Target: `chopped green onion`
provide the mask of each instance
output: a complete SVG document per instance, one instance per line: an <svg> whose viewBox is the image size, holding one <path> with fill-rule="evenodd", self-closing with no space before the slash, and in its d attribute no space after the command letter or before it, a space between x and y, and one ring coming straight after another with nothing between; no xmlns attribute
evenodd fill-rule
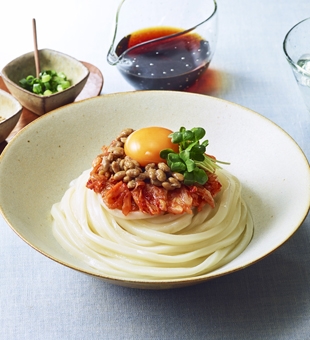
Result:
<svg viewBox="0 0 310 340"><path fill-rule="evenodd" d="M42 82L45 83L46 83L50 81L51 77L49 74L43 74L41 77Z"/></svg>
<svg viewBox="0 0 310 340"><path fill-rule="evenodd" d="M53 92L49 90L45 90L47 91L44 91L43 95L45 96L53 94Z"/></svg>
<svg viewBox="0 0 310 340"><path fill-rule="evenodd" d="M19 81L20 86L25 89L36 94L43 95L49 95L65 90L71 86L71 82L67 78L64 72L57 72L53 70L48 70L40 72L39 78L33 77L35 76L30 75L24 78Z"/></svg>
<svg viewBox="0 0 310 340"><path fill-rule="evenodd" d="M34 83L33 86L33 92L37 94L40 94L42 91L42 87L40 83Z"/></svg>

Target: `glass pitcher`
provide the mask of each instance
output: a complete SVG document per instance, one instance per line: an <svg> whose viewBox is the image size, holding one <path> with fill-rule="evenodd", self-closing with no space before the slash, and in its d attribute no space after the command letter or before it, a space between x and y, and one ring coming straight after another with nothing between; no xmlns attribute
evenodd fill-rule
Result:
<svg viewBox="0 0 310 340"><path fill-rule="evenodd" d="M144 90L183 90L188 88L196 82L209 65L215 51L217 39L217 5L215 0L122 0L117 10L114 34L113 40L107 56L108 64L115 65L124 77L135 89Z"/></svg>

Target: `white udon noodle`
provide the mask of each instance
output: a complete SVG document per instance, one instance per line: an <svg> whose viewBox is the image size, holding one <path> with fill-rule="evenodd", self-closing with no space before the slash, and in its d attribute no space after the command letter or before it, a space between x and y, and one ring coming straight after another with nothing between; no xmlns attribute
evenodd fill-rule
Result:
<svg viewBox="0 0 310 340"><path fill-rule="evenodd" d="M137 212L132 212L126 218L120 211L107 209L100 195L85 187L91 170L87 170L71 183L60 202L53 205L51 211L53 219L53 232L60 245L72 255L80 259L96 270L96 274L122 279L129 279L168 280L200 276L220 267L236 258L248 245L253 235L253 221L245 203L241 196L241 186L239 180L226 171L217 169L218 178L222 185L222 189L215 197L216 206L212 209L208 204L198 213L177 215L167 214L154 217Z"/></svg>

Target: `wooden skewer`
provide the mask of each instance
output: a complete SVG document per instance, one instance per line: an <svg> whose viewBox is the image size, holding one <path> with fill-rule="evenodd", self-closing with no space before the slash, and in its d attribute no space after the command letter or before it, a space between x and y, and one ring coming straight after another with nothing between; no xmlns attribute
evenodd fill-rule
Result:
<svg viewBox="0 0 310 340"><path fill-rule="evenodd" d="M37 44L37 36L36 25L36 21L37 20L33 19L33 29L34 47L34 55L35 59L36 73L36 77L39 78L40 70L40 65L38 49Z"/></svg>

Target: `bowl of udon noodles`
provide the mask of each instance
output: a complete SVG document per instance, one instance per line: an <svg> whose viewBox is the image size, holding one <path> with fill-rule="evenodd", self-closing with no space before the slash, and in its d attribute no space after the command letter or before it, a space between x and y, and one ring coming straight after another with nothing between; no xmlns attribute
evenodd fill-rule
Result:
<svg viewBox="0 0 310 340"><path fill-rule="evenodd" d="M10 142L0 156L0 210L8 225L29 245L45 256L69 268L98 278L112 284L141 289L165 289L189 286L230 274L254 264L276 250L294 234L308 214L310 197L310 177L308 161L300 148L288 134L268 119L246 108L224 100L197 94L168 91L136 91L103 95L59 108L39 118L22 129ZM287 154L294 167L287 167ZM159 160L152 158L155 150Z"/></svg>

